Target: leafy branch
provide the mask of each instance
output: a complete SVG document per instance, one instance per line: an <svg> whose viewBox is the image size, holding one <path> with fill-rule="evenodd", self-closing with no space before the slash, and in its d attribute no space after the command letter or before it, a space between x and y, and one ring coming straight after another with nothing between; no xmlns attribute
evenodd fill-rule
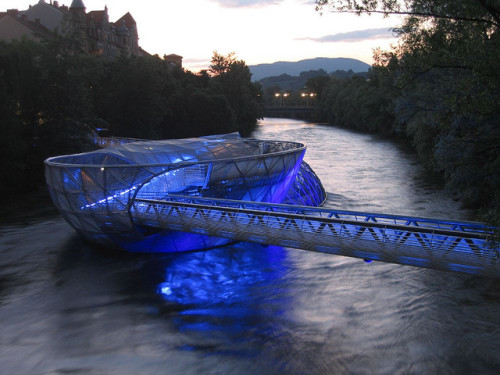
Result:
<svg viewBox="0 0 500 375"><path fill-rule="evenodd" d="M444 11L448 10L449 14L439 10L434 1L420 1L416 0L412 1L383 0L379 1L375 0L316 0L316 10L322 13L325 8L334 13L350 13L359 15L364 13L369 14L382 14L385 16L394 15L438 19L467 22L482 23L492 26L497 30L500 26L500 8L493 1L483 0L468 0L472 5L476 5L482 8L484 16L480 17L460 13L461 9L448 9L448 7L444 7ZM463 2L456 2L458 4Z"/></svg>

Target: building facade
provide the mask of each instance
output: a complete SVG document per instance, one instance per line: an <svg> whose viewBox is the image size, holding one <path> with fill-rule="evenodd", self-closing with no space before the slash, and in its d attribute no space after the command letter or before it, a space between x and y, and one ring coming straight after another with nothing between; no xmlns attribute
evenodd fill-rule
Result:
<svg viewBox="0 0 500 375"><path fill-rule="evenodd" d="M58 1L46 0L39 0L37 4L31 6L26 10L10 9L4 12L0 12L0 40L10 41L25 38L38 41L52 40L61 35L67 37L71 44L71 48L77 53L91 54L112 59L122 54L139 56L148 54L139 45L137 24L132 15L128 12L115 22L110 22L107 7L102 10L87 12L83 0L72 0L71 6L60 5ZM182 66L182 57L176 55L175 64Z"/></svg>

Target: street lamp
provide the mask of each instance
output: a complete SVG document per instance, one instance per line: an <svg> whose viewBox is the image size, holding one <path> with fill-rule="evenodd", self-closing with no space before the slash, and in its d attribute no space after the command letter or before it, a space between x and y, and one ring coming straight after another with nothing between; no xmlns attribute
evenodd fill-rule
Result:
<svg viewBox="0 0 500 375"><path fill-rule="evenodd" d="M276 98L282 97L281 98L281 106L284 106L284 102L285 98L289 96L290 94L286 92L282 94L280 93L276 93L274 94Z"/></svg>
<svg viewBox="0 0 500 375"><path fill-rule="evenodd" d="M278 92L274 94L275 97L278 102L278 100L280 99L277 99L281 97L281 93ZM282 105L282 100L281 103Z"/></svg>
<svg viewBox="0 0 500 375"><path fill-rule="evenodd" d="M306 99L306 107L309 107L309 98L311 98L311 99L316 96L316 94L312 92L309 93L303 92L302 91L301 96Z"/></svg>
<svg viewBox="0 0 500 375"><path fill-rule="evenodd" d="M285 102L284 102L286 98L290 95L290 94L286 92L284 93L283 94L283 99L282 104L284 107Z"/></svg>

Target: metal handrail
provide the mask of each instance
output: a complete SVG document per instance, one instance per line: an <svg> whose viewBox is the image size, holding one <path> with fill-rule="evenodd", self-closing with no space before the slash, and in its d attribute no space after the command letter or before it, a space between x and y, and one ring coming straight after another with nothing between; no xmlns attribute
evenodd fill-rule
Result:
<svg viewBox="0 0 500 375"><path fill-rule="evenodd" d="M500 278L500 260L498 244L492 244L493 228L480 223L374 214L309 207L170 195L163 200L137 199L131 203L130 215L136 225L206 234L237 240L279 245L321 252L444 270L452 270Z"/></svg>

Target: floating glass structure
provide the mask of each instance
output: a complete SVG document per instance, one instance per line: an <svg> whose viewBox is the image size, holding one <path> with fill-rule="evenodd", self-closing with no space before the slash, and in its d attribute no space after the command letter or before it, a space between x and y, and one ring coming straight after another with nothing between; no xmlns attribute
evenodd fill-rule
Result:
<svg viewBox="0 0 500 375"><path fill-rule="evenodd" d="M54 203L68 223L80 234L88 240L101 245L118 247L133 252L172 252L198 250L223 245L232 240L221 237L164 229L136 222L131 211L135 201L144 200L162 201L171 195L309 206L320 206L327 197L318 177L303 159L306 148L302 143L245 139L233 134L187 139L154 141L138 140L123 140L105 142L111 146L92 152L48 158L45 162L46 180Z"/></svg>
<svg viewBox="0 0 500 375"><path fill-rule="evenodd" d="M423 267L463 272L500 278L500 247L494 239L496 229L480 223L345 211L320 208L326 197L323 187L316 175L303 159L306 147L300 143L239 138L237 134L188 139L155 141L124 139L106 139L103 149L86 153L56 157L46 160L46 179L53 201L69 224L89 241L108 247L112 246L133 252L176 252L206 249L237 241L243 241L297 248L320 252Z"/></svg>

